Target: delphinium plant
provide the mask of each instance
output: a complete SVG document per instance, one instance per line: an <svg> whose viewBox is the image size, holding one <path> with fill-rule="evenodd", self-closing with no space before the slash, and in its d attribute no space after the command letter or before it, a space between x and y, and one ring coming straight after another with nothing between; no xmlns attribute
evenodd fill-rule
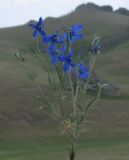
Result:
<svg viewBox="0 0 129 160"><path fill-rule="evenodd" d="M34 46L30 46L31 52L33 52L34 57L36 57L42 65L42 66L47 73L48 77L48 81L50 85L53 90L53 96L55 97L49 98L52 97L45 93L44 89L40 85L36 79L35 75L30 74L29 76L33 81L40 91L40 95L36 97L42 104L41 109L46 111L58 118L60 124L63 124L63 129L62 133L67 132L70 138L69 156L69 160L76 160L76 143L78 138L80 134L81 127L85 120L89 110L99 97L101 92L102 85L95 81L94 72L94 65L97 57L100 53L100 44L99 37L95 36L92 41L90 46L88 50L87 58L87 62L83 59L85 59L84 55L81 60L81 53L78 58L76 58L77 54L75 56L76 51L73 47L75 42L80 40L84 37L81 33L83 26L80 24L76 24L69 27L63 27L64 31L60 36L58 31L53 34L47 34L45 30L44 23L41 17L38 22L34 21L29 23L29 25L33 30L33 37L37 43L36 47ZM71 108L71 112L65 113L66 109L65 109L64 101L68 99L67 94L65 94L65 89L70 87L71 96L70 98L72 102ZM95 88L95 92L92 96L88 96L90 88L94 86ZM19 54L15 56L25 62L25 60L23 56Z"/></svg>

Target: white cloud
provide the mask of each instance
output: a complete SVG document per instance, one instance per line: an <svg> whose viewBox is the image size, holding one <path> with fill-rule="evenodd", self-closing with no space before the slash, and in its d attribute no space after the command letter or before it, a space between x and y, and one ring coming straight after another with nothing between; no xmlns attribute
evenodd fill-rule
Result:
<svg viewBox="0 0 129 160"><path fill-rule="evenodd" d="M67 13L71 11L77 6L80 4L89 2L90 0L5 0L0 0L0 27L16 25L24 23L29 20L32 19L38 19L39 16L41 16L44 18L48 16L59 16ZM127 0L92 0L91 1L95 3L96 3L100 5L107 5L107 4L111 5L116 8L120 7L120 6L129 8L129 1Z"/></svg>
<svg viewBox="0 0 129 160"><path fill-rule="evenodd" d="M1 0L0 1L0 3L3 5L7 5L7 4L11 5L12 4L17 4L15 5L20 4L26 4L32 2L30 3L41 2L43 0L3 0L5 1Z"/></svg>

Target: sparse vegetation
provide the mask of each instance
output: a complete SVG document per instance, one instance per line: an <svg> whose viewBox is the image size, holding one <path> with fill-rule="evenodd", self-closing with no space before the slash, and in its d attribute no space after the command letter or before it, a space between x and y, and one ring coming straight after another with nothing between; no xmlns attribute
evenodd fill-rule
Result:
<svg viewBox="0 0 129 160"><path fill-rule="evenodd" d="M49 150L53 151L52 158L59 159L66 154L62 152L66 146L65 141L62 146L57 142L59 137L55 136L55 141L51 142L52 136L57 134L56 133L57 128L55 119L49 119L47 114L39 111L40 104L33 100L32 96L38 95L38 92L22 74L25 69L22 64L20 67L13 55L17 50L17 48L23 48L31 39L31 32L25 25L11 28L0 29L0 96L0 126L1 147L0 158L2 160L30 160L39 160L44 158L44 160L50 160L51 158L48 154ZM119 87L122 93L122 97L114 98L110 98L106 97L102 98L90 112L89 121L96 122L91 125L88 124L87 137L94 138L100 138L104 137L105 141L109 137L124 137L128 136L129 130L129 103L128 99L129 91L129 53L129 46L128 48L129 40L129 24L128 26L129 17L112 12L108 12L98 9L92 11L85 6L85 9L81 10L81 8L70 14L59 18L54 18L46 20L46 27L49 32L53 32L59 25L61 29L65 24L68 25L76 23L81 23L85 25L88 32L91 31L87 38L93 35L90 33L96 33L102 37L102 49L105 48L104 53L98 59L96 66L96 71L99 76L116 85ZM118 141L117 145L113 145L114 141L109 146L106 142L101 148L97 142L91 142L98 147L90 147L88 146L85 152L85 144L80 145L80 157L85 160L85 156L90 159L94 160L93 158L105 160L107 159L116 160L128 160L129 156L128 151L129 144L127 139L122 142ZM37 62L32 62L27 59L29 62L28 69L31 70L31 68L36 67L37 72L40 72ZM44 140L45 135L49 136L49 141L45 143L39 143L38 140L33 140L35 136L36 138L40 137ZM42 86L49 92L47 84L46 74L44 71ZM12 138L17 137L20 139L25 139L25 137L31 137L32 139L24 141L13 140ZM69 102L66 102L66 111L69 106ZM42 131L40 128L41 124L43 127ZM94 135L91 134L94 129ZM79 44L79 48L81 48L81 44ZM45 146L49 146L48 150ZM88 39L84 39L86 42ZM1 139L5 138L5 141Z"/></svg>

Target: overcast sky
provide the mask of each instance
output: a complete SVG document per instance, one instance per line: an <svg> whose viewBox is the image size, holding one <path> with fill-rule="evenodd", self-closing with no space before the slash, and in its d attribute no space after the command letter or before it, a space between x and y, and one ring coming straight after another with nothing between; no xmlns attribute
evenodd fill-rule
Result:
<svg viewBox="0 0 129 160"><path fill-rule="evenodd" d="M119 7L125 7L129 9L129 0L0 0L0 27L4 27L18 25L23 24L29 20L32 19L37 19L41 16L44 18L51 16L57 17L70 12L75 9L78 5L83 4L81 3L93 2L100 5L111 5L116 9Z"/></svg>

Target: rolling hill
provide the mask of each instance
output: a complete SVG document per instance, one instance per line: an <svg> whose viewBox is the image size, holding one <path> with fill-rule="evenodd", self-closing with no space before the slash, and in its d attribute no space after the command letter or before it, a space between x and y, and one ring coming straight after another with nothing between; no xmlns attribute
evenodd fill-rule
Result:
<svg viewBox="0 0 129 160"><path fill-rule="evenodd" d="M129 16L125 15L115 12L109 7L100 7L96 5L90 3L86 5L84 4L78 7L72 12L68 14L58 18L54 18L50 17L45 20L45 26L46 30L50 33L58 29L61 30L64 26L68 26L72 24L80 23L85 26L84 33L87 37L77 44L77 49L81 50L81 52L84 52L86 48L86 44L93 35L96 34L101 36L102 49L102 53L98 58L96 65L96 71L99 76L114 84L120 88L122 96L117 98L109 98L101 99L96 105L90 112L89 119L96 121L97 125L93 126L88 126L89 134L90 135L93 129L96 136L104 135L107 136L117 135L120 136L124 135L128 135L129 127L129 115L128 117L129 109L129 22ZM0 29L0 98L0 129L2 134L3 132L6 137L6 135L17 136L14 134L21 135L26 133L26 127L31 128L32 131L35 126L39 126L39 129L43 122L45 128L46 126L54 120L49 118L47 114L43 114L43 112L39 110L40 104L34 100L34 95L39 94L37 89L33 85L25 76L25 75L31 67L29 65L25 66L17 62L14 57L14 53L19 49L25 48L26 44L32 41L32 35L30 30L27 25L13 27ZM46 72L39 78L43 78L42 82L42 86L48 91ZM34 129L36 131L32 134L38 134L38 130ZM28 135L33 133L29 131L28 130ZM35 65L31 63L32 67L35 67ZM11 131L8 134L8 128ZM66 103L66 107L70 105Z"/></svg>

